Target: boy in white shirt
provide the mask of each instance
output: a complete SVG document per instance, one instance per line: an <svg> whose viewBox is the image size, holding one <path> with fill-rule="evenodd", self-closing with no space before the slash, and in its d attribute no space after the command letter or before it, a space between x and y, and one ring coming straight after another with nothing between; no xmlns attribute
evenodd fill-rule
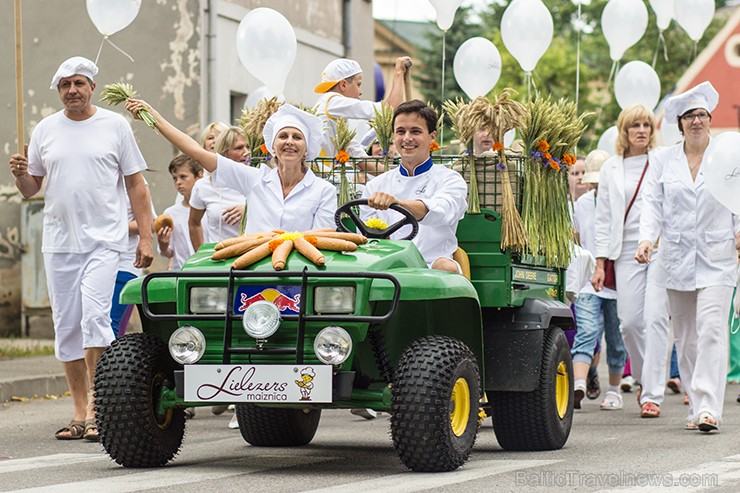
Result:
<svg viewBox="0 0 740 493"><path fill-rule="evenodd" d="M173 159L169 165L168 170L172 176L174 185L177 191L184 198L181 202L167 208L164 213L173 219L173 227L164 226L157 233L160 252L162 256L173 259L168 270L179 270L187 259L195 253L189 234L188 220L190 212L190 206L189 201L195 184L203 175L201 166L187 155L181 154Z"/></svg>

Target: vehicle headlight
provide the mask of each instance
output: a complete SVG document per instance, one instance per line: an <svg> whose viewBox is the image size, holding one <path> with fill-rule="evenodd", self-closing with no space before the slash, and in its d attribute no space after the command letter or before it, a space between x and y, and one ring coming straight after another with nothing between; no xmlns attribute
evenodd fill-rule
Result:
<svg viewBox="0 0 740 493"><path fill-rule="evenodd" d="M192 287L190 290L190 311L195 314L202 313L222 313L226 311L227 305L227 288L223 287Z"/></svg>
<svg viewBox="0 0 740 493"><path fill-rule="evenodd" d="M271 336L278 330L281 320L279 308L270 301L262 300L250 304L246 309L243 316L243 327L247 334L257 339L265 339Z"/></svg>
<svg viewBox="0 0 740 493"><path fill-rule="evenodd" d="M174 331L170 338L168 343L169 351L173 359L181 364L190 364L198 362L206 351L206 340L202 332L195 327L191 326L183 326Z"/></svg>
<svg viewBox="0 0 740 493"><path fill-rule="evenodd" d="M340 326L328 326L321 330L317 335L314 341L314 351L319 360L326 364L337 365L342 363L347 360L352 349L352 340L348 332Z"/></svg>
<svg viewBox="0 0 740 493"><path fill-rule="evenodd" d="M355 286L320 286L315 288L314 293L314 311L318 314L349 314L354 312L355 300Z"/></svg>

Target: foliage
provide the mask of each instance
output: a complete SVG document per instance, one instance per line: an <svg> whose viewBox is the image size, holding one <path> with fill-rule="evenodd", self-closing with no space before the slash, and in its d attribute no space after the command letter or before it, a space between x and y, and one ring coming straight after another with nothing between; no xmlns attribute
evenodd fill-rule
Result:
<svg viewBox="0 0 740 493"><path fill-rule="evenodd" d="M241 116L237 122L241 128L254 157L258 157L262 155L267 155L267 151L264 143L263 130L267 121L278 109L283 103L279 101L276 96L269 99L262 99L251 109L245 107Z"/></svg>
<svg viewBox="0 0 740 493"><path fill-rule="evenodd" d="M124 103L128 100L136 97L137 93L131 84L120 82L107 85L106 84L101 92L101 101L111 105L116 105ZM138 111L138 116L151 128L156 130L156 121L146 108Z"/></svg>

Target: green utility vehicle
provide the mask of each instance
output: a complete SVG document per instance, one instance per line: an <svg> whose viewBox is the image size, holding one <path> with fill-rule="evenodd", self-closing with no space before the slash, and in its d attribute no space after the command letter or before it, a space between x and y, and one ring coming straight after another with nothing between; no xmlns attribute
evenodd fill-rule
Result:
<svg viewBox="0 0 740 493"><path fill-rule="evenodd" d="M231 270L231 261L212 261L213 245L205 245L177 272L155 273L126 284L121 301L138 306L144 333L129 334L114 342L100 359L95 380L97 419L104 448L114 461L128 467L163 466L177 454L184 436L186 407L234 403L242 436L252 446L289 447L309 444L315 435L323 409L367 408L389 413L393 445L405 465L415 471L449 471L460 467L469 457L479 429L490 415L498 442L505 450L552 450L564 447L571 429L573 409L573 376L569 347L562 330L574 325L570 309L563 303L565 290L564 270L541 267L537 262L501 249L501 213L485 206L480 214L467 214L456 231L469 263L469 277L428 269L416 246L409 240L372 239L353 252L325 252L325 267L317 267L298 253L291 254L283 271L274 271L269 257L243 270ZM337 222L344 211L366 236L385 236L387 231L368 230L358 219L351 202L337 212ZM412 215L407 213L401 223L418 227ZM519 202L523 183L517 182L515 188ZM465 254L459 259L467 275Z"/></svg>

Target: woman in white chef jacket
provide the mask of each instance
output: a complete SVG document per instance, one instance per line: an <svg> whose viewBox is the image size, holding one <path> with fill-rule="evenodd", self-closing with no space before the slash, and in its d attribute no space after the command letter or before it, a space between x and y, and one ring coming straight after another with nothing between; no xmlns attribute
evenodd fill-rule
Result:
<svg viewBox="0 0 740 493"><path fill-rule="evenodd" d="M632 374L643 387L640 399L641 417L658 417L665 387L666 350L662 350L662 372L655 376L651 369L647 374L643 370L646 353L654 350L656 344L648 344L647 333L668 335L668 303L665 289L658 287L654 279L660 275L658 263L650 266L637 264L633 254L638 245L640 217L643 201L645 178L639 186L640 179L655 159L652 150L655 140L655 123L653 113L642 105L636 105L624 109L620 114L617 122L618 134L616 145L616 154L604 163L600 171L599 188L594 225L594 254L598 262L591 282L596 291L603 289L605 276L604 265L607 258L613 260L616 280L617 306L624 342L631 359ZM632 203L626 216L627 208Z"/></svg>
<svg viewBox="0 0 740 493"><path fill-rule="evenodd" d="M215 186L228 186L244 194L249 205L245 233L281 229L288 231L299 231L327 227L335 228L334 215L338 205L335 186L313 174L305 161L317 158L320 148L323 128L319 118L288 104L282 105L266 122L263 132L266 147L277 163L274 169L264 167L259 169L239 163L219 154L215 154L205 149L197 142L163 118L155 109L140 100L129 99L125 108L138 118L138 112L146 107L156 121L158 132L182 152L195 160L211 173Z"/></svg>
<svg viewBox="0 0 740 493"><path fill-rule="evenodd" d="M710 141L709 133L711 114L718 102L718 94L709 82L704 82L682 94L671 98L665 104L665 121L677 121L685 141L667 149L657 157L648 181L640 227L640 242L635 258L642 263L651 262L652 242L660 235L661 259L667 273L660 281L667 289L678 353L681 378L690 401L686 429L698 429L705 432L716 430L721 422L727 368L728 340L727 315L730 309L733 288L737 279L737 251L740 241L740 220L712 196L705 185L702 170L704 155Z"/></svg>

